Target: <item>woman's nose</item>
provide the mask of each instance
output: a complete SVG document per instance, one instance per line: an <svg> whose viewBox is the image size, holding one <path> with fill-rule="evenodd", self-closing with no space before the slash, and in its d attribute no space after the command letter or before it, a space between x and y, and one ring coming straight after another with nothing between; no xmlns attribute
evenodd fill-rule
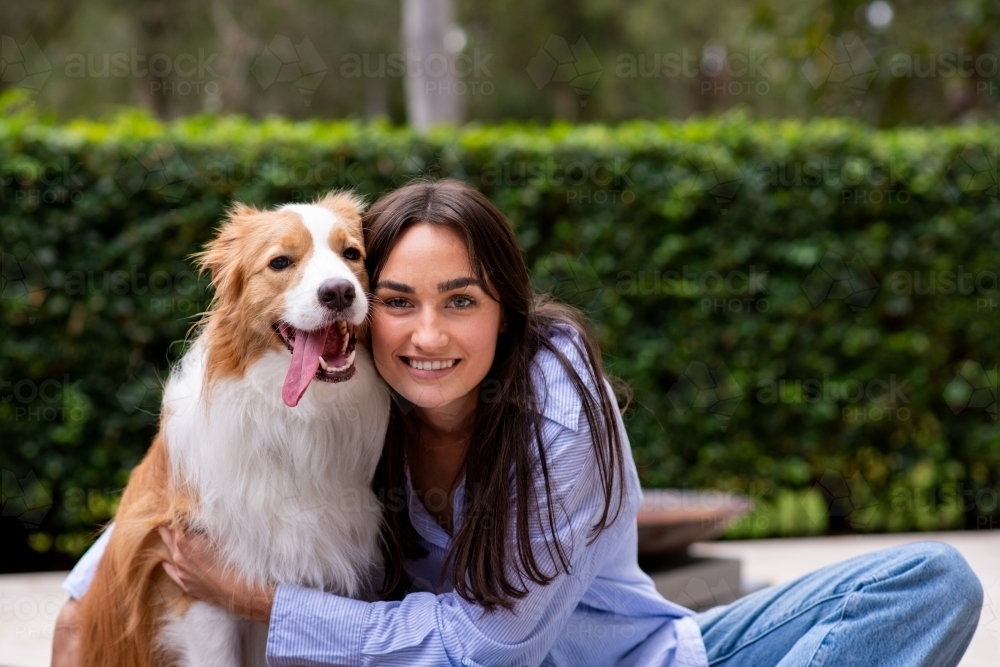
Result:
<svg viewBox="0 0 1000 667"><path fill-rule="evenodd" d="M447 334L443 329L439 318L433 308L426 308L420 315L418 319L416 328L413 333L411 339L412 344L420 349L431 350L442 347L447 343Z"/></svg>

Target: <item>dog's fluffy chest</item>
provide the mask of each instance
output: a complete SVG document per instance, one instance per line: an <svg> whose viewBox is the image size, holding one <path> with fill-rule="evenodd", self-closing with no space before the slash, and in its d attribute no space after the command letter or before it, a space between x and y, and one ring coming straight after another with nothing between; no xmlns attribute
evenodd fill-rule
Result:
<svg viewBox="0 0 1000 667"><path fill-rule="evenodd" d="M197 518L218 542L228 563L252 580L302 584L355 595L379 557L378 539L382 509L369 487L382 447L389 412L389 392L377 375L368 352L359 348L356 377L341 384L314 382L296 408L284 406L279 389L289 360L279 352L268 353L252 365L243 378L222 380L207 390L204 384L206 356L204 341L197 341L170 378L164 396L164 425L173 483L191 490L197 499Z"/></svg>

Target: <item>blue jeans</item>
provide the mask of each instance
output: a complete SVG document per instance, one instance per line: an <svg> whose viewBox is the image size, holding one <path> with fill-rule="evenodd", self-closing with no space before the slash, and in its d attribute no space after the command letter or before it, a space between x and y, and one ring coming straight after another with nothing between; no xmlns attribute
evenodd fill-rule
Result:
<svg viewBox="0 0 1000 667"><path fill-rule="evenodd" d="M957 550L941 542L924 541L882 550L850 559L815 571L788 583L761 590L725 606L716 607L693 616L702 633L711 667L860 667L864 666L945 667L957 665L969 644L977 626L983 602L983 590L979 580Z"/></svg>

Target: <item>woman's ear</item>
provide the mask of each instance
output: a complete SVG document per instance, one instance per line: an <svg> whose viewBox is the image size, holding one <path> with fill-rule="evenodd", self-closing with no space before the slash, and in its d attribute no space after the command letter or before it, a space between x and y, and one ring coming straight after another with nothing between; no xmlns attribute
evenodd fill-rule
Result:
<svg viewBox="0 0 1000 667"><path fill-rule="evenodd" d="M507 320L506 315L502 315L502 319L500 324L499 333L503 333L506 331L507 327Z"/></svg>

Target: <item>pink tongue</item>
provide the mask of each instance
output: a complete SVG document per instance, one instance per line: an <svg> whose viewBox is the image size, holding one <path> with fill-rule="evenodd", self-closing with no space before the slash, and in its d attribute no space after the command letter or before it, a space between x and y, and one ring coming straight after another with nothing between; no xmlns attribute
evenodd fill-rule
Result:
<svg viewBox="0 0 1000 667"><path fill-rule="evenodd" d="M287 407L296 407L316 374L319 367L319 359L324 349L329 329L327 327L313 332L297 331L293 344L293 350L291 363L282 388L282 397Z"/></svg>

